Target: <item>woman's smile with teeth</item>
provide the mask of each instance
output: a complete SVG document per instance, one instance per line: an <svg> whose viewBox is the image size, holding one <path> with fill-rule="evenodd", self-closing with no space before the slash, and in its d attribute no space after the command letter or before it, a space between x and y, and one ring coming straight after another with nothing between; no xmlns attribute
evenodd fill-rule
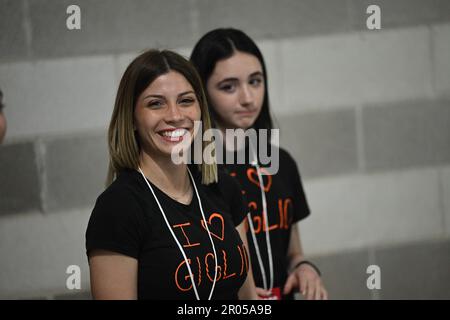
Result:
<svg viewBox="0 0 450 320"><path fill-rule="evenodd" d="M181 141L183 136L184 136L187 131L186 129L182 128L180 129L161 131L160 134L165 140L172 141L177 141L175 142Z"/></svg>

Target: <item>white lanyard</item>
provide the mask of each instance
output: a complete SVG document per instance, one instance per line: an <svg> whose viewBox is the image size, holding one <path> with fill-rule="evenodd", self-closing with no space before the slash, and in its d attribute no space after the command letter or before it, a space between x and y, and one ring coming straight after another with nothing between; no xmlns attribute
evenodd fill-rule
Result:
<svg viewBox="0 0 450 320"><path fill-rule="evenodd" d="M140 167L138 167L139 171L146 182L155 199L160 210L163 216L167 226L178 246L182 254L189 272L190 277L196 298L200 301L200 299L194 279L194 276L189 263L185 252L182 246L178 240L175 234L170 225L163 209L152 187L146 178ZM191 179L200 208L204 225L206 229L211 242L214 254L215 262L215 272L213 284L209 295L208 300L211 300L212 295L215 287L217 275L217 256L215 246L209 230L208 226L203 210L202 205L194 179L188 167L187 169Z"/></svg>
<svg viewBox="0 0 450 320"><path fill-rule="evenodd" d="M269 232L269 228L266 197L264 189L263 180L255 153L251 143L250 144L250 148L251 148L254 159L251 164L255 167L258 177L260 187L261 195L263 210L262 212L265 230L266 241L267 249L269 264L269 277L270 283L267 287L267 281L265 269L264 265L262 261L261 255L256 236L252 220L251 213L248 213L248 217L249 225L256 253L262 276L264 289L267 290L272 290L274 277L273 276L273 262L271 245Z"/></svg>

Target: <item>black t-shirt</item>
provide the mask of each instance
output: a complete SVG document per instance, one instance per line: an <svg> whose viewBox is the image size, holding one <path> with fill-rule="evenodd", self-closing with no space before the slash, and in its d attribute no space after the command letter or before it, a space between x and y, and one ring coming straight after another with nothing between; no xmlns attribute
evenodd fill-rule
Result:
<svg viewBox="0 0 450 320"><path fill-rule="evenodd" d="M286 257L290 238L291 228L293 224L308 216L310 212L302 184L299 171L295 161L285 149L279 148L279 169L276 175L262 175L267 206L269 232L272 251L274 274L274 288L279 287L282 292L287 276L288 261ZM246 164L229 164L222 166L224 170L237 179L248 204L262 260L264 266L268 285L269 285L269 263L264 224L262 217L262 198L258 176L255 166L247 164L251 161L246 160ZM263 287L262 275L250 230L248 229L247 235L249 243L251 260L254 278L257 287ZM264 165L260 165L261 171L264 171ZM248 147L247 149L247 158L248 160Z"/></svg>
<svg viewBox="0 0 450 320"><path fill-rule="evenodd" d="M142 175L137 170L123 170L117 178L98 198L90 218L86 233L86 242L87 256L92 249L105 249L138 259L138 299L196 299L186 264L181 252L169 230L160 210ZM194 177L210 232L215 245L218 260L217 279L212 299L237 299L237 293L245 280L248 268L248 258L239 234L235 227L243 221L247 212L238 184L226 174L219 174L219 183L206 186L201 183L200 173L192 171ZM190 264L200 298L207 299L213 284L214 274L214 252L204 224L195 190L190 205L182 204L172 199L152 184L155 193L179 242L183 247Z"/></svg>

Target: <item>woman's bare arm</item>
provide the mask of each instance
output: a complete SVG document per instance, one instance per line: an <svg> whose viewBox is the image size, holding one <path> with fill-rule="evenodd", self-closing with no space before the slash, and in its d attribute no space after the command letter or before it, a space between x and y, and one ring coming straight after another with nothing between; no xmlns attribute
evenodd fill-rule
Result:
<svg viewBox="0 0 450 320"><path fill-rule="evenodd" d="M240 300L257 300L258 296L256 292L256 288L253 276L250 257L248 253L249 261L249 268L248 272L247 277L243 285L239 290L238 295ZM245 229L245 218L244 221L238 226L236 228L248 252L248 244L247 235Z"/></svg>
<svg viewBox="0 0 450 320"><path fill-rule="evenodd" d="M137 285L138 261L134 258L110 251L102 250L92 250L89 255L90 276L91 290L93 299L106 300L133 300L137 299Z"/></svg>

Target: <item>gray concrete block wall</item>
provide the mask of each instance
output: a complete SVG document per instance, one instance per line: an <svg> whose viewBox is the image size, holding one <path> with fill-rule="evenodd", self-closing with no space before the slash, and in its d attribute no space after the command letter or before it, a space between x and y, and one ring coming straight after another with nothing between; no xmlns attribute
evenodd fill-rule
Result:
<svg viewBox="0 0 450 320"><path fill-rule="evenodd" d="M51 299L56 295L63 294L73 294L82 291L89 290L89 271L85 252L84 237L91 209L87 207L81 207L75 210L67 209L50 213L44 213L37 211L6 216L1 218L0 227L0 252L3 256L0 275L0 299L42 298ZM65 272L70 265L76 265L80 267L81 290L69 290L66 286L66 281L69 275Z"/></svg>
<svg viewBox="0 0 450 320"><path fill-rule="evenodd" d="M367 289L366 282L367 277L366 270L369 263L369 258L368 250L361 249L363 250L352 250L335 254L331 254L324 256L315 257L314 261L321 270L323 277L323 281L326 283L329 296L330 299L336 299L343 300L350 299L355 300L372 299L372 292Z"/></svg>
<svg viewBox="0 0 450 320"><path fill-rule="evenodd" d="M30 19L33 32L32 50L36 58L49 58L57 56L72 56L96 54L126 52L149 47L170 46L177 46L191 44L194 40L189 16L190 8L189 1L177 0L170 1L158 0L149 1L139 0L128 2L117 0L109 0L91 1L87 0L77 1L82 13L82 29L78 31L71 31L59 26L64 25L67 17L66 9L73 1L64 1L54 0L44 1L30 1ZM171 23L171 28L167 27L167 23Z"/></svg>
<svg viewBox="0 0 450 320"><path fill-rule="evenodd" d="M444 211L443 224L445 228L445 232L447 236L450 236L450 169L448 168L443 168L440 172L440 183L439 187L441 188L442 192L442 196L440 200L441 203Z"/></svg>
<svg viewBox="0 0 450 320"><path fill-rule="evenodd" d="M448 231L444 222L446 216L441 197L445 196L440 185L440 180L445 178L441 169L430 168L414 169L372 174L352 174L308 180L305 185L305 189L312 212L311 216L301 223L302 242L306 248L315 254L325 255L345 249L359 249L381 245L400 244L415 241L440 238L448 238Z"/></svg>
<svg viewBox="0 0 450 320"><path fill-rule="evenodd" d="M375 32L346 33L337 35L303 39L299 38L282 40L280 44L282 69L283 93L286 99L283 107L278 107L281 112L292 112L317 108L326 109L341 107L348 107L370 103L379 103L411 99L432 96L432 76L430 38L429 29L425 26L397 29L387 29Z"/></svg>
<svg viewBox="0 0 450 320"><path fill-rule="evenodd" d="M8 0L4 0L0 2L0 51L2 60L8 60L27 59L29 55L29 37L27 37L25 11L24 7L25 5L24 1Z"/></svg>
<svg viewBox="0 0 450 320"><path fill-rule="evenodd" d="M400 251L397 247L389 248L380 248L375 251L376 261L384 272L383 277L382 289L379 296L383 299L427 299L430 297L437 299L450 299L450 292L447 286L441 284L450 282L450 273L448 267L450 263L450 243L437 240L425 243L415 243L402 247Z"/></svg>
<svg viewBox="0 0 450 320"><path fill-rule="evenodd" d="M93 207L95 203L96 195L100 194L104 189L106 179L108 164L108 155L106 134L95 136L86 136L54 140L47 143L45 153L45 164L47 169L45 173L46 191L46 207L47 211L61 210L86 206Z"/></svg>
<svg viewBox="0 0 450 320"><path fill-rule="evenodd" d="M432 62L433 60L434 82L436 95L441 96L450 97L450 80L448 75L450 74L450 61L449 57L450 49L450 38L448 35L450 31L450 25L446 24L440 24L432 27L432 49L433 53Z"/></svg>
<svg viewBox="0 0 450 320"><path fill-rule="evenodd" d="M382 20L382 27L386 28L401 27L408 25L413 25L428 24L449 18L442 14L442 9L446 7L446 1L436 0L423 1L419 0L398 0L394 1L384 0L351 0L349 7L352 17L356 17L360 14L366 12L366 8L370 5L377 5L381 8ZM353 27L358 30L363 29L366 27L364 19L355 19Z"/></svg>
<svg viewBox="0 0 450 320"><path fill-rule="evenodd" d="M1 196L0 201L0 215L24 212L31 210L38 210L42 207L41 198L41 176L37 158L35 145L31 142L23 142L2 147L0 155L0 169L1 175L0 192Z"/></svg>
<svg viewBox="0 0 450 320"><path fill-rule="evenodd" d="M323 273L323 279L327 284L330 298L339 300L352 299L356 300L365 299L431 299L450 299L450 292L447 285L442 285L443 281L448 283L450 275L448 268L450 257L448 253L450 242L441 240L433 240L425 242L412 242L408 244L372 249L351 250L335 254L313 257ZM368 290L366 283L368 275L367 270L368 265L376 265L380 267L381 273L381 289Z"/></svg>
<svg viewBox="0 0 450 320"><path fill-rule="evenodd" d="M436 165L445 164L450 161L450 101L416 101L412 102L405 102L395 105L386 105L382 107L368 107L363 109L363 120L366 166L368 170L382 170L412 166Z"/></svg>
<svg viewBox="0 0 450 320"><path fill-rule="evenodd" d="M281 145L290 151L293 157L299 161L304 178L308 179L314 177L327 176L333 174L343 174L356 172L358 168L355 112L351 109L343 109L338 111L318 112L312 112L299 115L283 116L278 117L280 128L295 128L295 130L280 130Z"/></svg>
<svg viewBox="0 0 450 320"><path fill-rule="evenodd" d="M68 31L65 27L67 1L45 0L0 1L0 86L5 94L8 131L5 143L0 149L0 254L9 258L0 265L0 298L89 299L89 274L84 249L84 232L95 198L102 191L107 165L106 132L119 80L128 63L141 51L150 47L173 48L188 57L195 41L212 27L229 26L241 28L256 39L264 54L268 68L272 110L281 129L281 142L296 159L300 167L312 213L300 226L305 252L321 266L332 299L449 298L450 180L450 93L450 2L445 0L362 1L358 0L207 1L203 0L177 1L76 1L82 12L82 30ZM379 4L382 10L382 30L368 31L365 25L367 4ZM73 292L65 288L66 268L72 264L80 265L82 273L82 290ZM382 290L371 291L366 288L366 267L377 263L382 269ZM427 258L436 272L427 283ZM422 260L415 264L415 254Z"/></svg>
<svg viewBox="0 0 450 320"><path fill-rule="evenodd" d="M0 65L0 86L4 92L6 105L5 113L9 122L7 139L17 138L21 139L38 134L44 136L71 133L82 133L87 130L99 129L104 130L107 126L113 105L116 91L114 75L115 66L113 57L94 56L69 59L60 59L31 62L8 63Z"/></svg>
<svg viewBox="0 0 450 320"><path fill-rule="evenodd" d="M199 12L200 30L203 32L214 28L226 26L232 26L246 30L254 37L261 38L274 38L296 36L308 36L319 34L350 31L349 17L346 4L348 0L338 1L316 0L297 1L293 0L284 0L280 1L272 0L258 2L241 0L232 2L224 0L215 1L199 0ZM255 6L258 6L258 10L255 10Z"/></svg>

